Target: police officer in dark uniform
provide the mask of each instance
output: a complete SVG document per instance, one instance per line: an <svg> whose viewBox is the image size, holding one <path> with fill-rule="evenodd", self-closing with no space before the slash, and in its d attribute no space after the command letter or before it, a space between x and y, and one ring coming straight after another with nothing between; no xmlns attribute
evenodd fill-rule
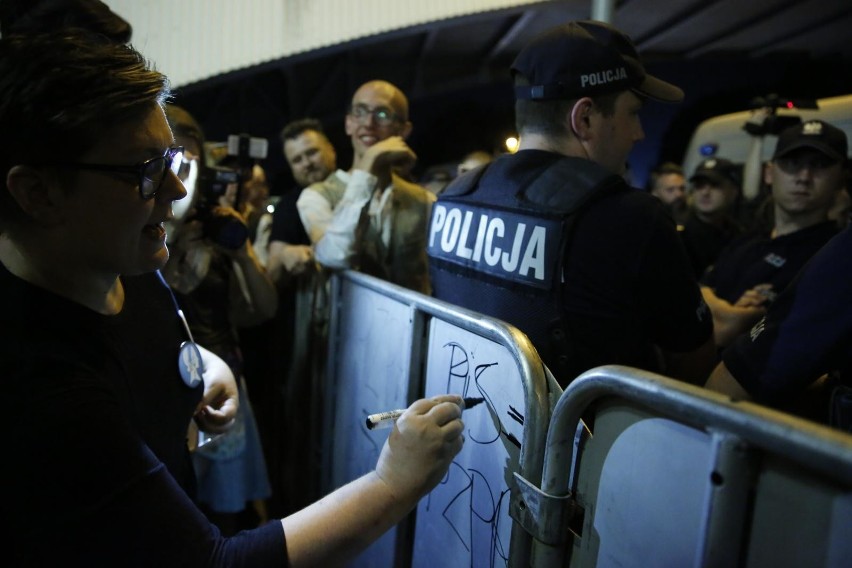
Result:
<svg viewBox="0 0 852 568"><path fill-rule="evenodd" d="M849 293L852 287L852 229L848 227L827 243L806 265L790 285L769 308L767 314L746 334L741 335L723 353L722 361L708 380L706 387L746 400L752 399L759 403L852 432L852 305L849 301Z"/></svg>
<svg viewBox="0 0 852 568"><path fill-rule="evenodd" d="M692 201L688 217L680 233L698 279L715 261L723 249L735 238L743 233L743 229L737 222L732 213L736 208L741 192L741 167L724 158L714 157L702 161L690 178Z"/></svg>
<svg viewBox="0 0 852 568"><path fill-rule="evenodd" d="M837 224L828 218L828 214L844 184L844 167L848 152L848 140L843 130L821 120L810 120L790 127L780 133L772 159L764 169L764 181L771 186L773 209L773 226L767 231L735 239L720 254L713 266L701 279L702 291L714 318L714 332L717 345L724 348L738 335L748 330L762 314L762 310L786 288L809 259L837 233Z"/></svg>
<svg viewBox="0 0 852 568"><path fill-rule="evenodd" d="M511 67L515 78L516 120L521 142L519 151L462 175L442 193L433 210L427 250L435 297L509 322L527 334L550 370L563 387L583 371L602 364L626 364L701 383L713 367L712 322L670 215L658 199L629 187L622 176L632 144L644 137L638 114L646 98L675 103L683 98L681 89L646 74L629 36L601 22L581 21L562 25L543 33L522 50Z"/></svg>

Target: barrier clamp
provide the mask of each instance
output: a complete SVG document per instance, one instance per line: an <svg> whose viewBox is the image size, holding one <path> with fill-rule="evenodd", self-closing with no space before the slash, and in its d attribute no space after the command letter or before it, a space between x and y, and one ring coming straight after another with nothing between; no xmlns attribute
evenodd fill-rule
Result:
<svg viewBox="0 0 852 568"><path fill-rule="evenodd" d="M535 539L547 545L555 546L564 544L568 540L570 523L577 513L582 514L583 509L573 498L571 494L560 496L547 494L515 471L516 490L512 494L510 505L510 515L526 531Z"/></svg>

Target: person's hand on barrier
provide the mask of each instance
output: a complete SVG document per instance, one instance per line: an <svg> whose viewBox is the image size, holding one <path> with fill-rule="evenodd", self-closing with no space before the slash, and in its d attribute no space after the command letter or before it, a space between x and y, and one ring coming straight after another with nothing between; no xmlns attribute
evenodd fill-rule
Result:
<svg viewBox="0 0 852 568"><path fill-rule="evenodd" d="M400 500L415 502L432 489L445 474L452 460L461 449L464 441L461 403L462 399L457 395L443 395L416 401L399 418L383 448L376 467L376 473L387 486L394 497Z"/></svg>
<svg viewBox="0 0 852 568"><path fill-rule="evenodd" d="M204 393L194 415L199 427L205 432L215 434L222 433L226 431L233 425L239 405L239 396L235 378L230 368L224 360L205 348L198 346L201 353L204 366Z"/></svg>

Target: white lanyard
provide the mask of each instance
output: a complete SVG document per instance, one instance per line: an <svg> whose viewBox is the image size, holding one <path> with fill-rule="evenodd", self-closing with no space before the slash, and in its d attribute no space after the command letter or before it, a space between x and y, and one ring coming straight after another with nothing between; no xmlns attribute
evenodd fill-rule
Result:
<svg viewBox="0 0 852 568"><path fill-rule="evenodd" d="M181 343L178 359L178 367L181 378L187 387L194 388L203 382L203 374L205 370L200 350L194 340L189 325L183 312L180 307L174 294L170 287L165 280L159 269L156 273L160 280L166 287L170 294L177 314L187 334L188 340Z"/></svg>

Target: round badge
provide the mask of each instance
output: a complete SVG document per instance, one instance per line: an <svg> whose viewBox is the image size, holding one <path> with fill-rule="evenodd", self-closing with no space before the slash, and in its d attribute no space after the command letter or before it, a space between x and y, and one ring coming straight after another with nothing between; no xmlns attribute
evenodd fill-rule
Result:
<svg viewBox="0 0 852 568"><path fill-rule="evenodd" d="M180 375L183 381L188 387L193 388L202 383L203 377L204 367L200 351L194 342L186 341L181 344L178 360L178 364Z"/></svg>

